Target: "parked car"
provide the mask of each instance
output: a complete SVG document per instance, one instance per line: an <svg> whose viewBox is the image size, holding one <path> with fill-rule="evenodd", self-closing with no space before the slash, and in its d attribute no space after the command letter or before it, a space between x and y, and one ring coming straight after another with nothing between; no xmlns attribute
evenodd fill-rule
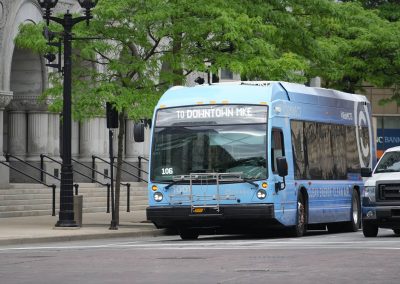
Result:
<svg viewBox="0 0 400 284"><path fill-rule="evenodd" d="M362 221L363 233L365 237L376 237L378 233L379 228L386 228L393 229L395 234L400 234L400 145L386 150L378 162L372 173L371 168L361 168L361 175L368 178L363 185L365 185L362 197Z"/></svg>

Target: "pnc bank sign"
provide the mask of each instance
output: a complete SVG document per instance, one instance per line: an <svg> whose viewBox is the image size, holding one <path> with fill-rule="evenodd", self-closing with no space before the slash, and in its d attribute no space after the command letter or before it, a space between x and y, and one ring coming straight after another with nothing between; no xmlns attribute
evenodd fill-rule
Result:
<svg viewBox="0 0 400 284"><path fill-rule="evenodd" d="M378 128L377 131L377 149L380 150L384 150L391 147L400 146L400 129L382 129Z"/></svg>

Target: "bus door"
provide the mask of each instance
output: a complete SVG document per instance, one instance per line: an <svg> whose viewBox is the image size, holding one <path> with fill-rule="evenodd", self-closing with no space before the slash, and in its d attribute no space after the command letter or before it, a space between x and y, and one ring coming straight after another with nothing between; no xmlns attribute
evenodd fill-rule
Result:
<svg viewBox="0 0 400 284"><path fill-rule="evenodd" d="M278 174L277 164L276 159L278 157L285 157L285 151L284 142L285 142L283 130L279 128L273 128L271 132L271 150L270 154L271 160L270 158L271 170L272 174L271 179L273 181L275 190L273 194L274 198L273 200L276 213L283 210L282 205L284 193L284 190L278 190L277 188L281 187L282 183L282 178Z"/></svg>

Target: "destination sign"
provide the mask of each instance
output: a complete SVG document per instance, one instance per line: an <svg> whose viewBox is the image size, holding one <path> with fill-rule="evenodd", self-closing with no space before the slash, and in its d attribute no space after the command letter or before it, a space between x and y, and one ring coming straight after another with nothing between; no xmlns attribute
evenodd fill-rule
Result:
<svg viewBox="0 0 400 284"><path fill-rule="evenodd" d="M172 108L158 110L156 117L156 126L162 127L177 125L197 125L202 124L206 125L237 124L243 124L266 123L268 110L267 106L243 105L205 105L200 106Z"/></svg>

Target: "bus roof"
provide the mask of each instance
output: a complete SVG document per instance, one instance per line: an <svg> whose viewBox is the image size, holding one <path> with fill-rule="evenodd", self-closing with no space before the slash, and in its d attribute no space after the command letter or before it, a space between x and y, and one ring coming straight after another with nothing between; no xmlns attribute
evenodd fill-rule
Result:
<svg viewBox="0 0 400 284"><path fill-rule="evenodd" d="M174 107L188 105L211 104L269 104L276 100L286 100L300 103L315 104L323 106L340 107L348 107L356 101L369 103L366 96L347 93L335 90L315 87L309 87L301 84L275 81L236 81L223 83L199 85L192 87L175 86L169 89L160 99L157 108Z"/></svg>

